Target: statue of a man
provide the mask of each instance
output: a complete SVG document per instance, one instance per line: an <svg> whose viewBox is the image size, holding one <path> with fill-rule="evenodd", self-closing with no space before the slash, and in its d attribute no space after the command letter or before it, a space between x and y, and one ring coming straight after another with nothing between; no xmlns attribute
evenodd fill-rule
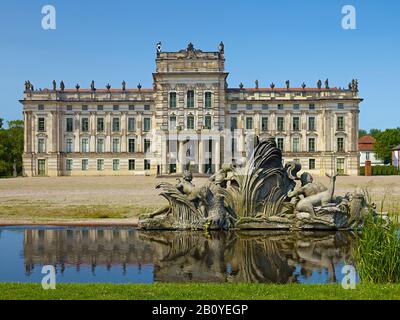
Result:
<svg viewBox="0 0 400 320"><path fill-rule="evenodd" d="M125 91L126 89L126 83L124 80L122 83L122 90Z"/></svg>
<svg viewBox="0 0 400 320"><path fill-rule="evenodd" d="M326 79L325 82L325 89L329 89L329 79Z"/></svg>
<svg viewBox="0 0 400 320"><path fill-rule="evenodd" d="M194 46L191 42L188 44L187 51L194 51Z"/></svg>
<svg viewBox="0 0 400 320"><path fill-rule="evenodd" d="M159 41L156 45L156 49L157 53L160 53L162 49L162 43L160 42Z"/></svg>
<svg viewBox="0 0 400 320"><path fill-rule="evenodd" d="M255 88L258 89L259 87L259 81L257 80L255 80Z"/></svg>
<svg viewBox="0 0 400 320"><path fill-rule="evenodd" d="M219 51L222 55L224 52L224 43L221 41L219 45Z"/></svg>
<svg viewBox="0 0 400 320"><path fill-rule="evenodd" d="M91 84L90 88L91 86L91 91L95 91L96 90L95 86L95 82L93 81L92 80Z"/></svg>
<svg viewBox="0 0 400 320"><path fill-rule="evenodd" d="M65 85L63 81L61 81L60 84L60 90L63 92L65 88Z"/></svg>
<svg viewBox="0 0 400 320"><path fill-rule="evenodd" d="M290 81L288 80L286 80L285 85L286 83L286 88L289 89L290 87Z"/></svg>
<svg viewBox="0 0 400 320"><path fill-rule="evenodd" d="M317 83L317 88L320 89L322 88L322 81L319 79Z"/></svg>
<svg viewBox="0 0 400 320"><path fill-rule="evenodd" d="M53 91L56 91L58 89L56 87L57 85L55 80L52 81Z"/></svg>

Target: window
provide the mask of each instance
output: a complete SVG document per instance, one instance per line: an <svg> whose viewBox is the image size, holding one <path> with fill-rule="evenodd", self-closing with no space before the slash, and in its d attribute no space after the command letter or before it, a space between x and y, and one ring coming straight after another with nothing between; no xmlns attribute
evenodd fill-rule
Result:
<svg viewBox="0 0 400 320"><path fill-rule="evenodd" d="M118 138L114 138L112 142L112 149L114 153L116 153L120 152L120 139Z"/></svg>
<svg viewBox="0 0 400 320"><path fill-rule="evenodd" d="M144 126L143 131L145 132L149 132L150 130L151 125L150 124L150 118L144 118Z"/></svg>
<svg viewBox="0 0 400 320"><path fill-rule="evenodd" d="M205 117L205 121L204 128L207 129L211 129L212 123L212 117L210 115L206 115Z"/></svg>
<svg viewBox="0 0 400 320"><path fill-rule="evenodd" d="M292 148L293 152L300 152L300 139L298 137L294 137L293 140L293 146Z"/></svg>
<svg viewBox="0 0 400 320"><path fill-rule="evenodd" d="M113 118L112 125L112 131L115 132L119 132L120 130L120 119L118 118Z"/></svg>
<svg viewBox="0 0 400 320"><path fill-rule="evenodd" d="M135 139L129 139L128 142L128 152L131 153L135 153Z"/></svg>
<svg viewBox="0 0 400 320"><path fill-rule="evenodd" d="M337 161L337 172L340 174L344 174L345 172L344 167L345 169L345 159L343 158L338 158Z"/></svg>
<svg viewBox="0 0 400 320"><path fill-rule="evenodd" d="M316 130L315 123L315 117L309 117L308 120L308 130L310 131L314 131Z"/></svg>
<svg viewBox="0 0 400 320"><path fill-rule="evenodd" d="M88 169L88 159L82 159L82 171L87 171Z"/></svg>
<svg viewBox="0 0 400 320"><path fill-rule="evenodd" d="M113 159L113 171L119 171L120 167L120 163L119 159Z"/></svg>
<svg viewBox="0 0 400 320"><path fill-rule="evenodd" d="M189 90L188 92L187 90L187 108L194 108L194 92L193 90Z"/></svg>
<svg viewBox="0 0 400 320"><path fill-rule="evenodd" d="M40 132L44 132L45 130L45 118L41 117L39 118L38 119L38 131Z"/></svg>
<svg viewBox="0 0 400 320"><path fill-rule="evenodd" d="M67 159L66 162L66 171L72 171L73 165L73 160L71 159Z"/></svg>
<svg viewBox="0 0 400 320"><path fill-rule="evenodd" d="M344 138L340 137L338 138L337 139L337 151L339 152L343 152L344 150Z"/></svg>
<svg viewBox="0 0 400 320"><path fill-rule="evenodd" d="M173 116L170 116L169 121L169 129L172 130L176 130L177 126L176 120L176 116L175 115L171 115Z"/></svg>
<svg viewBox="0 0 400 320"><path fill-rule="evenodd" d="M72 111L72 105L67 105L67 111Z"/></svg>
<svg viewBox="0 0 400 320"><path fill-rule="evenodd" d="M66 118L66 131L69 132L73 132L73 118Z"/></svg>
<svg viewBox="0 0 400 320"><path fill-rule="evenodd" d="M177 96L176 92L170 92L169 96L170 100L169 102L170 104L170 108L173 109L177 107L176 98L176 94Z"/></svg>
<svg viewBox="0 0 400 320"><path fill-rule="evenodd" d="M252 130L253 128L253 118L251 117L247 117L246 120L246 129L248 130Z"/></svg>
<svg viewBox="0 0 400 320"><path fill-rule="evenodd" d="M230 120L230 127L232 131L237 129L237 117L231 117Z"/></svg>
<svg viewBox="0 0 400 320"><path fill-rule="evenodd" d="M39 138L38 141L38 153L44 153L46 152L45 148L46 150L45 145L45 139L43 138Z"/></svg>
<svg viewBox="0 0 400 320"><path fill-rule="evenodd" d="M82 105L82 111L88 111L88 106L86 105Z"/></svg>
<svg viewBox="0 0 400 320"><path fill-rule="evenodd" d="M150 139L144 139L144 151L145 153L150 152L151 152L151 143Z"/></svg>
<svg viewBox="0 0 400 320"><path fill-rule="evenodd" d="M232 111L236 111L237 109L237 104L231 104L230 108Z"/></svg>
<svg viewBox="0 0 400 320"><path fill-rule="evenodd" d="M44 109L44 105L38 105L38 111L43 111Z"/></svg>
<svg viewBox="0 0 400 320"><path fill-rule="evenodd" d="M293 107L294 110L299 110L300 109L300 105L298 104L294 104Z"/></svg>
<svg viewBox="0 0 400 320"><path fill-rule="evenodd" d="M344 109L344 104L342 103L338 103L338 109Z"/></svg>
<svg viewBox="0 0 400 320"><path fill-rule="evenodd" d="M337 119L337 130L342 131L344 130L344 117L342 116L338 116Z"/></svg>
<svg viewBox="0 0 400 320"><path fill-rule="evenodd" d="M131 171L135 170L135 159L129 159L128 164L128 169Z"/></svg>
<svg viewBox="0 0 400 320"><path fill-rule="evenodd" d="M66 141L66 152L68 153L72 153L73 151L73 139L71 138L67 138Z"/></svg>
<svg viewBox="0 0 400 320"><path fill-rule="evenodd" d="M104 109L103 105L98 105L97 108L98 111L103 111Z"/></svg>
<svg viewBox="0 0 400 320"><path fill-rule="evenodd" d="M316 169L315 160L316 159L309 159L309 170L313 170Z"/></svg>
<svg viewBox="0 0 400 320"><path fill-rule="evenodd" d="M135 110L135 106L133 105L129 105L129 111L134 111Z"/></svg>
<svg viewBox="0 0 400 320"><path fill-rule="evenodd" d="M309 110L315 110L315 104L309 104Z"/></svg>
<svg viewBox="0 0 400 320"><path fill-rule="evenodd" d="M97 131L100 132L104 132L104 118L97 118Z"/></svg>
<svg viewBox="0 0 400 320"><path fill-rule="evenodd" d="M144 110L146 111L150 111L151 107L150 105L144 105Z"/></svg>
<svg viewBox="0 0 400 320"><path fill-rule="evenodd" d="M82 118L81 123L81 130L84 132L88 132L89 130L89 119L87 118Z"/></svg>
<svg viewBox="0 0 400 320"><path fill-rule="evenodd" d="M280 131L284 131L284 118L282 117L278 117L277 120L277 130Z"/></svg>
<svg viewBox="0 0 400 320"><path fill-rule="evenodd" d="M268 131L268 117L262 117L261 123L261 127L262 131Z"/></svg>
<svg viewBox="0 0 400 320"><path fill-rule="evenodd" d="M99 153L103 153L104 151L104 140L103 138L99 138L98 140L97 138L97 152Z"/></svg>
<svg viewBox="0 0 400 320"><path fill-rule="evenodd" d="M103 171L104 169L104 159L98 159L97 162L97 171Z"/></svg>
<svg viewBox="0 0 400 320"><path fill-rule="evenodd" d="M187 129L190 130L194 130L194 116L190 115L188 116L187 117Z"/></svg>
<svg viewBox="0 0 400 320"><path fill-rule="evenodd" d="M119 105L113 105L113 111L119 111Z"/></svg>
<svg viewBox="0 0 400 320"><path fill-rule="evenodd" d="M308 141L308 151L311 152L315 152L315 138L309 138Z"/></svg>
<svg viewBox="0 0 400 320"><path fill-rule="evenodd" d="M251 111L253 108L252 104L248 104L247 103L246 108L247 111Z"/></svg>
<svg viewBox="0 0 400 320"><path fill-rule="evenodd" d="M83 138L81 142L81 152L84 153L88 153L89 151L89 139L87 138Z"/></svg>
<svg viewBox="0 0 400 320"><path fill-rule="evenodd" d="M284 109L284 105L282 104L278 104L277 106L278 110L283 110Z"/></svg>
<svg viewBox="0 0 400 320"><path fill-rule="evenodd" d="M211 108L212 106L212 93L210 92L206 92L205 95L205 108Z"/></svg>
<svg viewBox="0 0 400 320"><path fill-rule="evenodd" d="M131 117L129 118L128 119L128 131L131 132L135 131L135 118Z"/></svg>
<svg viewBox="0 0 400 320"><path fill-rule="evenodd" d="M262 104L262 110L268 110L269 108L268 104Z"/></svg>
<svg viewBox="0 0 400 320"><path fill-rule="evenodd" d="M277 138L277 148L281 150L282 151L284 151L284 139L282 138Z"/></svg>
<svg viewBox="0 0 400 320"><path fill-rule="evenodd" d="M300 118L298 117L294 117L293 120L293 131L299 131L300 129Z"/></svg>
<svg viewBox="0 0 400 320"><path fill-rule="evenodd" d="M150 170L150 160L146 159L144 161L144 169L146 170Z"/></svg>

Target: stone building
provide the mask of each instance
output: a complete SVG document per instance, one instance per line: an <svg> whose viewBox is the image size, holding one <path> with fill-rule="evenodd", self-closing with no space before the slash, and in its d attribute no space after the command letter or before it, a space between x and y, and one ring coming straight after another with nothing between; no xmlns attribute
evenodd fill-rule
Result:
<svg viewBox="0 0 400 320"><path fill-rule="evenodd" d="M182 172L186 167L199 174L216 172L223 164L242 164L251 152L256 140L271 137L276 138L278 147L282 149L285 161L295 160L301 162L303 169L317 175L336 170L344 174L357 175L359 165L358 142L359 104L363 100L358 97L357 81L353 80L347 89L330 87L327 79L324 84L319 80L315 88L309 88L303 83L301 87L291 87L288 80L284 88L279 88L272 84L268 87L260 88L257 80L253 88L245 88L242 83L236 88L229 88L227 84L228 74L225 70L224 44L220 44L217 51L207 52L195 49L191 42L186 49L175 52L163 52L158 43L156 57L156 69L153 75L153 88L143 89L140 84L134 89L126 88L125 81L118 90L108 85L103 89L96 88L94 81L88 90L76 85L75 89L66 89L63 81L58 89L54 80L52 89L35 90L29 81L25 83L24 99L22 100L25 124L25 143L23 160L24 174L28 176L171 174Z"/></svg>

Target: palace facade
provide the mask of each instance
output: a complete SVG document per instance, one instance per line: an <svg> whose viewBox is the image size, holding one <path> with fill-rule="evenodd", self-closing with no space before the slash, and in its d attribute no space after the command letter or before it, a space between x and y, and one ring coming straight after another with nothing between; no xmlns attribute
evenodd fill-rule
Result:
<svg viewBox="0 0 400 320"><path fill-rule="evenodd" d="M263 89L255 81L255 87L246 88L241 84L236 88L229 88L227 84L228 74L225 70L224 46L221 42L217 51L207 52L195 49L191 43L186 49L175 52L163 52L158 43L156 57L156 69L153 75L153 88L142 88L140 84L134 89L126 88L125 82L117 89L107 85L104 89L96 88L94 81L88 90L77 85L74 89L66 89L63 82L58 89L54 80L52 89L35 90L29 81L25 83L24 99L22 100L25 126L23 165L26 176L174 174L189 168L195 173L203 174L215 172L224 164L243 164L249 156L257 140L274 137L286 161L299 161L304 169L315 175L321 175L335 171L350 175L357 175L359 164L358 143L359 105L362 100L358 95L357 82L353 80L347 89L330 87L328 81L318 81L316 87L310 88L303 83L301 87L291 87L288 80L282 89L273 84Z"/></svg>

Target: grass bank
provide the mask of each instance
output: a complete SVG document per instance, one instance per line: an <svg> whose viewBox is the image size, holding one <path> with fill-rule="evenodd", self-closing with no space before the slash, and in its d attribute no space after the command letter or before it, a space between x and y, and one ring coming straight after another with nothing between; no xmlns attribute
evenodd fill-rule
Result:
<svg viewBox="0 0 400 320"><path fill-rule="evenodd" d="M39 284L0 283L0 300L21 299L50 300L89 300L93 299L100 300L169 300L258 300L333 300L358 300L362 299L379 300L400 299L400 285L376 285L372 284L364 285L359 285L353 290L346 290L336 284L313 285L305 284L287 284L283 285L261 284L137 284L58 284L56 290L43 290Z"/></svg>

